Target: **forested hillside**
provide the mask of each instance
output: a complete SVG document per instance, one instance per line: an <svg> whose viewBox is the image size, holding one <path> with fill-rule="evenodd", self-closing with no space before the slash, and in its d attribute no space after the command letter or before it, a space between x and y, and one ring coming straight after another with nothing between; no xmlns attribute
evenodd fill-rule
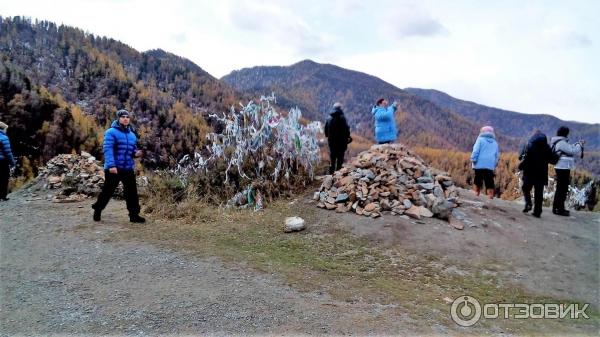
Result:
<svg viewBox="0 0 600 337"><path fill-rule="evenodd" d="M189 153L203 146L204 136L209 129L208 114L227 110L236 100L234 90L213 77L188 60L160 50L141 53L122 43L106 37L98 37L75 28L44 21L36 21L15 17L0 19L0 51L1 55L0 84L2 88L0 107L0 119L10 124L9 134L17 156L26 156L29 162L40 163L58 153L85 150L98 154L103 130L110 124L117 109L126 108L134 112L134 123L141 140L140 147L145 150L144 166L149 167L172 165L184 153Z"/></svg>

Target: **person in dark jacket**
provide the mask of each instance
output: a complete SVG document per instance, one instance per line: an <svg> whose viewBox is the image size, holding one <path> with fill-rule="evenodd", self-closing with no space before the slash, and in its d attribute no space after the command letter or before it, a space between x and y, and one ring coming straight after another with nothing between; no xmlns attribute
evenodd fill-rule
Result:
<svg viewBox="0 0 600 337"><path fill-rule="evenodd" d="M531 190L534 189L534 203L532 215L539 218L542 212L543 194L544 188L548 183L548 166L551 154L551 150L548 144L546 135L537 129L534 134L529 140L522 150L519 158L524 161L522 166L523 172L523 184L522 189L525 200L525 207L523 211L526 213L532 209Z"/></svg>
<svg viewBox="0 0 600 337"><path fill-rule="evenodd" d="M332 174L341 168L344 160L344 155L347 148L347 144L351 142L350 130L342 109L341 103L337 102L333 105L333 108L326 122L324 131L325 135L328 139L331 163L329 173Z"/></svg>
<svg viewBox="0 0 600 337"><path fill-rule="evenodd" d="M10 174L10 168L15 166L15 161L12 152L9 139L6 134L8 127L8 125L0 121L0 201L8 201L7 194L8 196L8 185Z"/></svg>
<svg viewBox="0 0 600 337"><path fill-rule="evenodd" d="M105 181L101 192L96 203L92 205L94 212L93 218L95 222L101 220L101 212L105 208L117 187L119 182L123 183L124 192L127 208L129 212L130 222L143 223L145 219L139 215L140 210L139 199L137 191L136 180L134 169L135 164L134 157L139 157L143 154L136 148L137 137L131 129L130 122L130 113L126 110L119 110L117 113L117 120L113 121L111 127L105 132L103 145Z"/></svg>
<svg viewBox="0 0 600 337"><path fill-rule="evenodd" d="M570 145L568 137L570 129L565 126L561 126L557 131L557 137L552 137L551 142L554 151L560 154L559 161L554 165L556 176L556 189L553 202L553 214L564 216L569 216L570 212L565 209L565 202L568 192L568 188L570 184L570 174L575 165L574 156L583 156L583 147L585 143L583 140Z"/></svg>

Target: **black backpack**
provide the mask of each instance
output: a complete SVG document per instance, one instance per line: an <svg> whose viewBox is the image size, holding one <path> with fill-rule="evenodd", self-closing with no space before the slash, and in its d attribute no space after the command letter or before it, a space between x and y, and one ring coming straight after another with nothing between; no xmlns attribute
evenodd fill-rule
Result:
<svg viewBox="0 0 600 337"><path fill-rule="evenodd" d="M556 165L560 159L561 155L561 151L560 150L556 150L556 146L562 139L553 143L551 148L551 152L549 160L549 163L553 165Z"/></svg>

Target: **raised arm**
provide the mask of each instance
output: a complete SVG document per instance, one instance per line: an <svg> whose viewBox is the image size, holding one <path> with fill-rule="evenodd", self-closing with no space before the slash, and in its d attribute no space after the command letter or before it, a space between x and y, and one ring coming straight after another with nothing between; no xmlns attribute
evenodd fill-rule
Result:
<svg viewBox="0 0 600 337"><path fill-rule="evenodd" d="M578 142L574 144L569 144L567 141L563 140L557 143L555 149L569 156L575 156L581 154L582 148L581 144Z"/></svg>

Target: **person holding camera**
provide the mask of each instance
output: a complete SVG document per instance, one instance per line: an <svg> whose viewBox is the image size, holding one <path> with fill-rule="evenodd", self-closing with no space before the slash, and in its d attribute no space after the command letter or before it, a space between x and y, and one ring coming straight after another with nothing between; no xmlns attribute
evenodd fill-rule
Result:
<svg viewBox="0 0 600 337"><path fill-rule="evenodd" d="M396 141L397 135L397 130L396 126L395 113L397 109L397 102L393 101L392 105L388 105L388 101L384 98L380 98L376 101L376 105L372 109L372 114L374 118L375 130L375 139L378 144L387 144Z"/></svg>
<svg viewBox="0 0 600 337"><path fill-rule="evenodd" d="M565 209L565 202L568 192L568 188L570 184L570 175L571 171L575 166L574 158L577 154L583 157L583 146L585 141L581 140L573 144L569 143L568 135L570 131L568 127L562 126L557 129L557 136L551 138L552 150L561 156L555 166L556 180L556 189L553 202L553 213L562 216L568 216L570 215L569 211Z"/></svg>

